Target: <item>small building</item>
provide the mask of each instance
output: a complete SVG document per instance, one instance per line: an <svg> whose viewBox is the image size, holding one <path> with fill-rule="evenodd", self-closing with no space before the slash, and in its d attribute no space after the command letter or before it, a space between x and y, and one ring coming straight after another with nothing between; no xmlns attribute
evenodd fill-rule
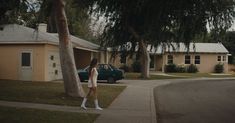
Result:
<svg viewBox="0 0 235 123"><path fill-rule="evenodd" d="M165 65L170 64L174 64L182 66L187 66L191 64L195 64L197 67L200 73L210 73L214 72L214 69L215 65L220 63L224 65L224 72L227 73L228 71L228 57L229 53L227 49L224 47L222 43L191 43L188 50L187 49L183 43L179 43L179 44L178 48L176 44L174 44L171 46L163 48L164 47L160 46L156 48L152 48L148 45L148 53L149 51L151 61L150 62L150 70L153 71L159 71L164 72L164 69ZM130 67L135 57L131 59L127 58L125 62L121 64L120 56L118 56L113 63L116 66L120 67L125 64Z"/></svg>
<svg viewBox="0 0 235 123"><path fill-rule="evenodd" d="M21 25L13 24L9 24L5 25L1 25L0 32L0 79L22 80L33 81L49 81L53 80L62 79L62 75L61 70L59 54L59 47L58 49L59 43L58 34L48 33L47 34L45 25L39 26L39 30L37 31L34 29L26 27ZM71 35L70 38L72 42L74 51L74 55L77 69L82 68L89 65L90 60L94 57L100 58L100 61L103 61L100 56L101 56L99 49L99 45L97 45L87 41Z"/></svg>

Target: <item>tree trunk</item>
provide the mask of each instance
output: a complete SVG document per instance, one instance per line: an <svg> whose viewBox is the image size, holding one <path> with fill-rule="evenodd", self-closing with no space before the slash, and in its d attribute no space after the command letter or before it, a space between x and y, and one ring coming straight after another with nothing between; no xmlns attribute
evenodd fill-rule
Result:
<svg viewBox="0 0 235 123"><path fill-rule="evenodd" d="M144 78L149 78L149 72L150 62L150 58L149 54L147 50L147 45L145 43L136 32L132 27L128 26L128 29L131 34L135 37L138 42L139 40L139 44L141 55L141 65L142 63L141 68L141 77Z"/></svg>
<svg viewBox="0 0 235 123"><path fill-rule="evenodd" d="M65 4L63 0L54 0L55 10L55 17L57 29L59 37L59 42L60 58L62 73L63 76L65 93L69 96L76 97L84 97L84 91L82 87L81 83L78 76L75 64L74 57L73 49L72 44L69 37L70 34L69 33L66 16L64 10Z"/></svg>
<svg viewBox="0 0 235 123"><path fill-rule="evenodd" d="M141 77L144 78L149 78L149 74L150 62L150 58L149 54L147 50L147 45L143 42L145 41L140 41L139 43L141 54L141 65L142 63L141 68Z"/></svg>

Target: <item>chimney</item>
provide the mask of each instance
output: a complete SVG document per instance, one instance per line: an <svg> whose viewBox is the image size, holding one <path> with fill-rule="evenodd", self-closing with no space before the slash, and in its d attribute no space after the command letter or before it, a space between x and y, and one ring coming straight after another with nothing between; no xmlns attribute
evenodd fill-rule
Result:
<svg viewBox="0 0 235 123"><path fill-rule="evenodd" d="M45 32L47 32L47 24L44 23L40 23L38 26L38 31Z"/></svg>

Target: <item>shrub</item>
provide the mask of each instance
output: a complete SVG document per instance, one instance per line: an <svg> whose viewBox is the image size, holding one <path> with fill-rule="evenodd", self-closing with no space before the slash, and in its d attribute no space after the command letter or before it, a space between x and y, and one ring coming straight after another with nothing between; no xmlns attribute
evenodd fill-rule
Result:
<svg viewBox="0 0 235 123"><path fill-rule="evenodd" d="M186 68L183 66L181 65L176 67L176 72L178 73L182 73L186 72Z"/></svg>
<svg viewBox="0 0 235 123"><path fill-rule="evenodd" d="M125 64L123 65L118 69L121 69L125 71L126 72L130 72L130 68Z"/></svg>
<svg viewBox="0 0 235 123"><path fill-rule="evenodd" d="M165 65L165 72L176 72L177 66L174 64L167 64L169 65Z"/></svg>
<svg viewBox="0 0 235 123"><path fill-rule="evenodd" d="M224 70L224 65L220 63L216 65L215 65L214 69L215 73L222 73Z"/></svg>
<svg viewBox="0 0 235 123"><path fill-rule="evenodd" d="M198 72L198 69L196 65L192 64L190 64L187 68L187 72L190 73L194 73Z"/></svg>
<svg viewBox="0 0 235 123"><path fill-rule="evenodd" d="M132 65L132 68L133 72L140 72L141 70L141 63L138 61L134 61Z"/></svg>

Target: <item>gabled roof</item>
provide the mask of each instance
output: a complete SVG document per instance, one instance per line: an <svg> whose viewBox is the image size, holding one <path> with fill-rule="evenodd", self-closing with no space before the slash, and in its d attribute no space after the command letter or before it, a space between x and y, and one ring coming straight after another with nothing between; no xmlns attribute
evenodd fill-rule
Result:
<svg viewBox="0 0 235 123"><path fill-rule="evenodd" d="M80 47L78 46L91 49L98 49L101 47L99 45L95 44L80 38L76 37L72 35L70 35L70 38L74 45ZM48 33L51 35L56 37L57 38L58 38L58 34L56 33Z"/></svg>
<svg viewBox="0 0 235 123"><path fill-rule="evenodd" d="M45 32L37 31L34 29L26 27L21 25L13 24L9 24L5 25L1 25L1 26L3 29L4 30L0 30L0 43L2 44L4 43L11 44L18 43L16 44L36 43L45 43L54 44L58 44L58 38L56 38Z"/></svg>
<svg viewBox="0 0 235 123"><path fill-rule="evenodd" d="M151 46L148 46L148 51L153 54L162 54L164 52L169 52L174 53L172 52L185 53L187 52L192 53L227 53L225 54L229 53L227 49L224 47L222 43L190 43L189 48L189 50L187 50L187 48L183 43L179 43L179 47L174 43L173 42L172 46L166 46L164 49L162 45L156 48L151 48Z"/></svg>
<svg viewBox="0 0 235 123"><path fill-rule="evenodd" d="M31 28L16 24L9 24L5 25L1 25L1 26L3 29L4 30L0 30L0 44L48 44L59 45L59 41L58 34L56 33L49 33L40 31L36 31L36 30ZM70 35L71 40L73 44L73 46L82 49L83 48L90 50L98 50L100 46L85 40L74 36Z"/></svg>

